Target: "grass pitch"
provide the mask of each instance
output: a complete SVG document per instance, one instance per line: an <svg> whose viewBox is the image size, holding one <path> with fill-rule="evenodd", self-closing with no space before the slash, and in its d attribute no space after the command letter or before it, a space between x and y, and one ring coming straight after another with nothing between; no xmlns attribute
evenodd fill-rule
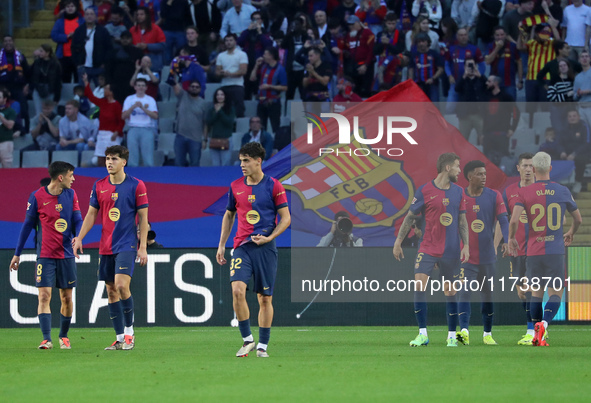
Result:
<svg viewBox="0 0 591 403"><path fill-rule="evenodd" d="M0 355L0 402L110 402L180 402L197 400L221 402L359 402L391 400L421 402L534 401L589 402L591 389L591 328L587 326L550 326L549 348L517 346L516 342L524 332L522 326L499 326L492 330L498 346L482 345L481 328L473 327L471 334L471 346L445 347L446 328L429 327L430 345L412 349L407 343L417 335L415 327L347 327L273 328L268 359L260 359L252 352L248 358L236 358L235 354L242 342L237 328L136 328L136 349L132 351L103 351L114 340L112 329L70 329L71 350L60 350L56 338L54 350L42 351L35 349L41 340L40 329L0 329L3 345ZM258 332L253 329L256 341Z"/></svg>

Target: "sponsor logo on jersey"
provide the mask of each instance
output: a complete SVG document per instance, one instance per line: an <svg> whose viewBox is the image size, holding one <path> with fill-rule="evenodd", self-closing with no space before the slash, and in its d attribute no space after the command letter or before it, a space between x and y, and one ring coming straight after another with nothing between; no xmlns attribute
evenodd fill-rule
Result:
<svg viewBox="0 0 591 403"><path fill-rule="evenodd" d="M482 221L478 219L476 220L474 220L471 224L471 228L475 233L479 233L483 231L485 226L483 221Z"/></svg>
<svg viewBox="0 0 591 403"><path fill-rule="evenodd" d="M65 219L61 218L57 220L54 225L55 229L59 232L62 233L66 231L68 227L68 225Z"/></svg>
<svg viewBox="0 0 591 403"><path fill-rule="evenodd" d="M113 207L113 208L109 210L108 215L110 220L114 222L118 221L120 217L120 210L117 208Z"/></svg>
<svg viewBox="0 0 591 403"><path fill-rule="evenodd" d="M253 225L259 222L260 220L260 214L255 210L250 210L250 211L246 213L246 219L248 223Z"/></svg>
<svg viewBox="0 0 591 403"><path fill-rule="evenodd" d="M441 214L440 219L440 223L446 227L452 224L453 222L453 218L451 214L446 212L446 213Z"/></svg>

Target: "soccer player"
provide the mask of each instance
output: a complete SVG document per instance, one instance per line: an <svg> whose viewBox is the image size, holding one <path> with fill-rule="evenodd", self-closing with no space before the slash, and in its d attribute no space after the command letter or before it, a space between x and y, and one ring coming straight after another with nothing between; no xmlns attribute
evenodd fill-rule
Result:
<svg viewBox="0 0 591 403"><path fill-rule="evenodd" d="M438 175L434 180L425 184L417 189L410 208L402 224L393 248L394 257L399 260L404 257L401 245L410 230L415 219L422 215L424 219L422 239L415 262L415 279L420 287L414 294L414 309L419 328L419 335L409 343L411 347L428 345L426 289L427 283L436 264L438 265L443 278L450 280L444 283L444 293L446 297L446 305L448 329L447 347L457 347L456 330L458 318L458 307L455 290L451 286L451 282L460 275L460 262L467 262L470 256L468 227L466 217L465 200L462 188L455 184L461 171L459 156L453 153L445 153L439 156L437 163ZM460 249L460 237L464 246Z"/></svg>
<svg viewBox="0 0 591 403"><path fill-rule="evenodd" d="M245 357L256 347L250 328L250 314L245 295L250 278L254 278L254 290L257 294L260 309L258 318L259 328L259 342L257 346L257 357L268 357L267 349L273 316L272 298L277 269L277 251L274 239L287 229L291 221L285 190L277 180L264 174L261 168L265 155L265 150L260 143L252 142L244 145L239 152L240 164L244 177L232 182L228 195L229 199L223 219L219 244L216 256L217 261L221 266L227 262L224 256L226 242L230 234L237 212L238 218L238 227L234 242L234 251L230 267L230 276L233 298L233 305L239 324L239 329L243 339L243 344L236 354L237 357ZM280 221L276 224L276 216L279 215Z"/></svg>
<svg viewBox="0 0 591 403"><path fill-rule="evenodd" d="M78 250L83 254L82 241L94 224L100 209L101 212L102 231L99 249L99 261L98 280L105 281L108 297L110 315L116 335L116 341L104 350L131 350L136 346L133 325L133 300L130 290L130 284L134 269L136 258L143 267L147 262L148 206L147 190L143 182L123 172L129 157L128 149L118 144L105 149L106 166L109 176L95 182L91 194L89 210L84 220L79 236L75 238L73 247L75 256L78 257ZM139 248L136 232L136 214L139 219L140 235Z"/></svg>
<svg viewBox="0 0 591 403"><path fill-rule="evenodd" d="M31 230L38 227L36 239L37 251L36 284L38 291L38 318L43 337L38 349L53 349L51 334L51 315L50 304L53 286L56 285L60 292L61 305L59 343L61 349L71 349L68 333L73 310L72 291L76 284L77 277L74 256L72 249L72 238L75 233L79 233L82 223L82 219L77 195L71 187L75 179L73 173L75 167L66 162L54 161L49 167L50 183L31 194L28 201L25 221L21 230L14 255L10 264L10 270L18 270L20 262L20 255Z"/></svg>
<svg viewBox="0 0 591 403"><path fill-rule="evenodd" d="M531 292L521 286L522 282L526 279L526 257L529 226L527 221L527 217L523 212L518 222L518 227L516 233L516 237L519 247L517 252L517 256L510 256L510 277L520 277L520 284L517 288L517 293L526 314L527 326L527 331L517 343L519 345L532 345L532 341L534 336L534 324L531 318L530 308ZM535 182L532 159L534 155L531 153L523 153L519 155L517 167L521 180L510 185L503 191L503 198L507 209L510 215L515 206L518 196L519 190L528 186Z"/></svg>
<svg viewBox="0 0 591 403"><path fill-rule="evenodd" d="M461 331L456 334L457 340L465 345L469 345L469 324L471 313L470 299L471 295L469 284L474 281L482 285L480 289L482 318L484 327L483 342L487 345L497 345L491 334L494 314L491 283L494 279L496 272L496 256L494 238L497 219L500 224L504 239L508 239L508 222L505 204L500 193L485 186L486 182L486 170L485 163L479 160L474 160L467 163L464 168L464 176L469 182L468 188L464 189L466 206L466 217L469 230L470 259L461 265L459 279L467 281L459 293L459 322ZM508 244L504 243L502 251L506 252Z"/></svg>
<svg viewBox="0 0 591 403"><path fill-rule="evenodd" d="M532 342L533 346L548 346L547 340L547 329L560 307L564 281L564 262L565 246L569 246L582 221L580 212L569 190L564 186L550 181L551 158L546 152L537 152L532 159L534 173L536 177L536 183L519 190L518 195L509 225L509 245L511 252L515 254L519 246L516 237L520 215L525 211L528 223L530 223L526 265L528 281L526 284L532 291L530 306L535 333ZM563 217L568 210L574 221L568 231L564 234L563 225ZM547 289L549 298L543 309L542 302L545 289Z"/></svg>

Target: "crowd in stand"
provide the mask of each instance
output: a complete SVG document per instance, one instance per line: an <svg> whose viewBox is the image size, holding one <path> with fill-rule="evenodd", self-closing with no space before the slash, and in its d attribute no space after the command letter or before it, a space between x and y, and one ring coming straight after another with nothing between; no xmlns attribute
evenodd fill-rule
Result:
<svg viewBox="0 0 591 403"><path fill-rule="evenodd" d="M509 152L510 139L518 125L519 109L514 102L525 99L531 122L540 102L549 113L552 125L542 146L554 152L555 158L575 160L579 182L591 154L591 78L589 48L591 36L591 9L580 0L453 0L110 0L59 0L55 10L55 21L50 42L36 49L32 63L18 50L18 38L4 35L0 58L0 159L3 167L11 167L14 138L30 133L34 141L25 150L95 150L95 156L101 159L107 146L125 142L130 150L130 166L152 166L159 119L158 103L162 96L162 81L168 83L177 99L174 148L177 166L199 166L203 148L209 147L213 165L232 165L229 140L235 130L235 119L245 117L245 101L257 101L256 116L250 116L250 130L242 136L242 142L260 141L271 155L287 102L297 95L306 102L358 102L408 79L414 80L432 102L445 101L444 112L458 116L460 132L468 139L473 130L486 156L498 165ZM62 100L62 83L78 83L72 95ZM206 88L213 83L220 86L211 99L204 99Z"/></svg>

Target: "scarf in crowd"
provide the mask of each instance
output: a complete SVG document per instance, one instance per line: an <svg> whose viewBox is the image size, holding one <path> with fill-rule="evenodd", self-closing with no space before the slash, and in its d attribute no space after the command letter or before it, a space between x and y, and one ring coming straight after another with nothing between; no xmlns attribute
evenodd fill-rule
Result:
<svg viewBox="0 0 591 403"><path fill-rule="evenodd" d="M21 59L22 55L18 50L14 49L14 66L8 63L7 55L6 54L5 49L0 49L0 73L7 72L12 72L13 69L18 72L22 72Z"/></svg>

